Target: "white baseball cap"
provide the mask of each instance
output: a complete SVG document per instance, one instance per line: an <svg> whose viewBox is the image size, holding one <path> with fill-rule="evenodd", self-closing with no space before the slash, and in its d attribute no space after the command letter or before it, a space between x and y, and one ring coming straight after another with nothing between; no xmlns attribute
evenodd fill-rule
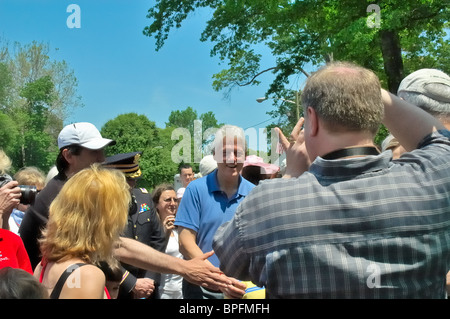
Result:
<svg viewBox="0 0 450 319"><path fill-rule="evenodd" d="M108 145L113 145L117 143L114 140L103 138L97 128L93 124L85 122L76 123L70 124L64 127L59 134L58 139L58 145L59 149L71 145L79 145L83 147L88 149L95 150L101 149Z"/></svg>

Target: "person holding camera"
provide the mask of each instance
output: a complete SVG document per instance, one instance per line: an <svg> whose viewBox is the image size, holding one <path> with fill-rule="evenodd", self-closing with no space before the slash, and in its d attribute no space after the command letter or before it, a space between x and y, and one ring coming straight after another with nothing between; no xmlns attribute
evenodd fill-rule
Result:
<svg viewBox="0 0 450 319"><path fill-rule="evenodd" d="M5 267L20 268L32 274L31 264L23 243L20 237L9 230L9 225L8 221L13 209L19 205L21 196L21 190L18 186L18 182L12 180L10 176L6 174L11 165L11 161L4 151L0 150L0 204L0 269Z"/></svg>
<svg viewBox="0 0 450 319"><path fill-rule="evenodd" d="M0 189L0 215L1 217L0 222L1 228L9 230L9 225L8 221L10 216L13 209L18 206L20 202L21 192L16 181L11 181L4 184Z"/></svg>
<svg viewBox="0 0 450 319"><path fill-rule="evenodd" d="M18 206L20 202L21 192L17 181L13 181L11 177L7 173L11 166L11 161L10 159L3 150L0 150L0 218L0 228L9 230L9 226L8 221L10 215L13 209Z"/></svg>
<svg viewBox="0 0 450 319"><path fill-rule="evenodd" d="M20 203L17 207L13 209L11 215L9 219L9 228L13 233L18 234L19 228L25 214L30 205L34 202L37 194L44 188L45 184L45 175L39 168L31 166L22 168L14 174L13 179L18 182L20 188L22 193Z"/></svg>

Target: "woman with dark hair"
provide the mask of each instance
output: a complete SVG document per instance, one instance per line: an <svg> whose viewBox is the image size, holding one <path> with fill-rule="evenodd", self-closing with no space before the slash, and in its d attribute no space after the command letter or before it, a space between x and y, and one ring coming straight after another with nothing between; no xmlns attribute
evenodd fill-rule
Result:
<svg viewBox="0 0 450 319"><path fill-rule="evenodd" d="M152 195L152 199L160 220L164 228L167 241L165 253L178 258L183 258L182 254L179 252L178 237L178 233L174 223L176 214L178 207L178 199L173 186L169 184L162 184L155 188ZM182 283L183 279L180 275L170 274L161 274L161 277L159 289L159 299L183 299L182 290Z"/></svg>

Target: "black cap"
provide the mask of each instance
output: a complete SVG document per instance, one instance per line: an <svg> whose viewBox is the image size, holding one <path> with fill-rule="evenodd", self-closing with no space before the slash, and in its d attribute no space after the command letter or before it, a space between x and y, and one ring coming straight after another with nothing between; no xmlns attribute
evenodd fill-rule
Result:
<svg viewBox="0 0 450 319"><path fill-rule="evenodd" d="M141 177L142 174L139 166L139 162L142 152L132 152L128 153L123 153L114 155L106 158L105 162L103 164L104 167L117 169L123 172L127 178L135 179Z"/></svg>

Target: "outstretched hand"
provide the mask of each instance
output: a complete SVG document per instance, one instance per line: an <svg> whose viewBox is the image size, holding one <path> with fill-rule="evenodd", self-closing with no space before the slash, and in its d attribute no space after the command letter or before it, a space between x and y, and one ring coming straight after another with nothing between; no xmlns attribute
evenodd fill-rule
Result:
<svg viewBox="0 0 450 319"><path fill-rule="evenodd" d="M198 285L213 290L220 290L232 297L237 298L245 294L245 285L233 278L228 277L221 272L220 269L212 265L212 264L206 260L215 253L211 251L198 257L185 261L189 264L187 270L183 276L185 279L193 284Z"/></svg>
<svg viewBox="0 0 450 319"><path fill-rule="evenodd" d="M286 171L283 177L288 178L295 177L299 176L309 169L311 163L306 149L305 142L304 134L303 125L305 121L303 117L301 117L295 126L290 135L289 140L279 128L275 128L276 132L278 133L279 141L286 153Z"/></svg>

